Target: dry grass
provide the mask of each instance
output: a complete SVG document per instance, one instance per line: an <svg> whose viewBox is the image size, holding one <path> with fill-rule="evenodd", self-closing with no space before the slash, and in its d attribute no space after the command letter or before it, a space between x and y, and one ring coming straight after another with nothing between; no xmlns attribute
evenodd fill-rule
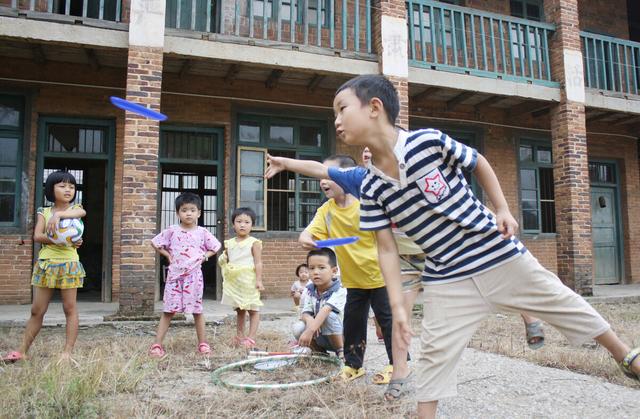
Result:
<svg viewBox="0 0 640 419"><path fill-rule="evenodd" d="M351 417L402 417L415 406L409 399L393 404L385 403L381 397L382 387L368 385L364 382L347 384L337 382L284 391L266 391L246 392L217 386L212 383L210 371L227 363L244 359L246 351L230 346L234 325L209 326L207 332L214 345L214 356L207 361L195 354L196 343L194 327L171 326L165 346L169 355L161 361L150 360L146 354L155 330L152 324L118 324L114 326L105 325L81 330L74 357L78 365L56 365L56 354L64 343L64 328L44 329L31 350L32 360L14 365L0 366L0 417L165 417L169 418L198 417L268 418L295 417L307 418L324 417L346 418ZM286 336L265 329L259 336L260 347L272 351L286 350ZM0 352L4 353L19 341L23 329L0 329Z"/></svg>
<svg viewBox="0 0 640 419"><path fill-rule="evenodd" d="M470 347L481 350L527 360L542 365L562 369L566 369L590 375L602 377L614 383L636 388L640 388L638 383L625 377L618 369L613 359L605 349L594 342L577 348L569 345L565 338L553 327L545 324L545 347L535 351L528 348L525 341L525 330L521 317L517 315L500 315L492 315L479 329L470 343ZM598 304L593 306L612 326L621 339L633 347L640 346L640 304Z"/></svg>

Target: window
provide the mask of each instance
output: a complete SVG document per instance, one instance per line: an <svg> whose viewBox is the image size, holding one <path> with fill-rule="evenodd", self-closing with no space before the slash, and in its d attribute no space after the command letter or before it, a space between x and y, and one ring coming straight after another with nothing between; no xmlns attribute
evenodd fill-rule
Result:
<svg viewBox="0 0 640 419"><path fill-rule="evenodd" d="M254 17L262 18L266 16L267 19L277 19L279 13L281 21L289 21L293 14L298 24L303 24L305 17L305 4L307 12L307 19L309 26L316 26L318 21L318 3L320 3L321 16L320 17L322 26L327 27L330 17L330 5L329 0L284 0L280 2L280 9L278 12L278 2L273 0L250 0ZM291 9L292 5L294 9L292 14ZM265 1L266 1L266 10L265 7Z"/></svg>
<svg viewBox="0 0 640 419"><path fill-rule="evenodd" d="M266 166L266 154L299 159L321 161L326 155L328 147L326 123L321 121L307 120L294 120L244 115L240 116L237 130L238 136L238 154L237 206L251 207L257 214L255 229L273 231L299 231L308 225L323 200L323 195L318 180L305 177L289 172L282 172L267 181L263 177Z"/></svg>
<svg viewBox="0 0 640 419"><path fill-rule="evenodd" d="M542 0L510 0L510 10L512 16L530 20L538 21L542 21Z"/></svg>
<svg viewBox="0 0 640 419"><path fill-rule="evenodd" d="M522 228L524 232L533 233L555 233L556 229L555 222L555 212L553 166L553 162L550 144L526 140L521 142L519 149L520 175L520 191L522 218Z"/></svg>
<svg viewBox="0 0 640 419"><path fill-rule="evenodd" d="M432 22L435 30L434 37L435 43L434 47L442 47L443 43L443 36L442 29L444 25L444 40L447 48L453 48L453 42L452 33L454 29L456 34L455 39L457 51L462 51L463 47L462 18L462 13L458 11L452 12L451 10L445 9L435 6L433 8L427 7L423 7L422 17L420 14L420 9L419 4L413 4L413 24L414 30L413 37L414 41L419 41L421 29L420 25L421 21L424 29L422 41L427 44L431 43L432 36L431 32ZM442 3L458 4L458 1L442 1ZM430 16L430 10L433 10L433 17Z"/></svg>
<svg viewBox="0 0 640 419"><path fill-rule="evenodd" d="M615 165L611 163L589 162L588 165L590 182L593 184L606 184L613 185L617 184L616 176Z"/></svg>
<svg viewBox="0 0 640 419"><path fill-rule="evenodd" d="M13 225L17 223L19 211L22 150L24 107L24 100L21 96L0 95L0 225Z"/></svg>

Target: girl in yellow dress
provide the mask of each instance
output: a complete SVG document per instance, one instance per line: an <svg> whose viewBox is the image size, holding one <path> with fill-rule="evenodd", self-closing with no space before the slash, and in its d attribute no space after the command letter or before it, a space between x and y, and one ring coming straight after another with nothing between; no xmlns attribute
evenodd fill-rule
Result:
<svg viewBox="0 0 640 419"><path fill-rule="evenodd" d="M224 242L225 249L219 259L223 277L223 292L222 303L231 306L237 313L237 333L233 343L241 345L249 349L256 346L256 335L259 322L259 309L263 304L260 299L260 291L264 290L262 279L262 241L250 236L251 230L256 218L255 212L249 208L237 208L232 215L232 222L236 237ZM248 312L249 318L249 333L245 336L245 323Z"/></svg>
<svg viewBox="0 0 640 419"><path fill-rule="evenodd" d="M31 314L26 326L22 343L17 351L12 352L1 359L6 362L14 362L26 358L26 354L42 326L43 319L55 290L60 289L66 321L66 341L64 349L60 354L60 360L69 360L77 338L79 321L76 303L77 289L83 286L85 271L78 257L77 248L82 244L81 231L76 231L76 238L62 241L57 238L64 230L59 226L60 220L79 219L85 217L86 213L81 205L73 203L76 196L76 181L72 173L57 171L50 174L47 178L44 189L47 200L54 203L51 207L38 208L36 225L34 231L34 241L42 245L35 263L31 283L34 287L34 293Z"/></svg>

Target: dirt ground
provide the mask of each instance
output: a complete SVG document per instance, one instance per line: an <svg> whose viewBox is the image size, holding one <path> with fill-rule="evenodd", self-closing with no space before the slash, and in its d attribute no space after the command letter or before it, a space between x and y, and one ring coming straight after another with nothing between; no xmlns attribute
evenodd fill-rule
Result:
<svg viewBox="0 0 640 419"><path fill-rule="evenodd" d="M195 330L188 324L172 324L165 346L169 355L161 361L151 360L146 353L155 333L155 323L116 323L81 329L74 357L75 363L57 364L57 355L64 344L64 327L44 328L31 350L31 360L14 365L0 365L0 417L155 417L312 418L323 417L346 418L386 418L409 417L415 412L415 402L410 396L394 403L386 403L382 397L384 386L371 385L371 375L387 363L383 347L376 342L372 325L369 334L370 344L365 361L369 376L349 384L334 382L289 390L247 391L226 388L212 382L212 371L220 366L246 358L246 351L231 346L235 320L231 319L223 324L206 326L209 339L213 344L214 354L207 360L196 354ZM470 347L523 359L543 365L572 370L602 377L611 382L635 388L640 387L622 376L604 350L594 345L573 348L553 329L546 327L547 341L543 350L529 351L524 341L524 328L518 316L493 315L489 318L474 337ZM597 306L626 342L640 346L640 303ZM265 321L261 324L258 339L259 348L272 351L287 350L288 329L293 317ZM13 349L21 338L22 328L0 328L0 353ZM304 373L297 372L285 379L305 377ZM331 373L333 366L327 364L326 370ZM419 329L419 317L414 328Z"/></svg>

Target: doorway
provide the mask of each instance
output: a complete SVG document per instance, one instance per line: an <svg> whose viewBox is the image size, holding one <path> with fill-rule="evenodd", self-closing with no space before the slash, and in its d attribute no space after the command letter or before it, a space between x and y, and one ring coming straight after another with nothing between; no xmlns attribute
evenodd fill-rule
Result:
<svg viewBox="0 0 640 419"><path fill-rule="evenodd" d="M114 135L113 123L107 121L83 120L56 118L42 118L40 122L40 133L38 154L36 207L53 205L44 198L44 183L48 175L57 170L69 171L75 177L77 184L77 193L75 202L82 204L87 213L83 220L85 227L82 246L77 251L86 272L83 288L78 290L78 300L83 301L111 301L111 233L112 203L111 180L113 171L112 158Z"/></svg>
<svg viewBox="0 0 640 419"><path fill-rule="evenodd" d="M594 285L621 284L622 274L622 242L620 234L619 211L617 187L617 171L614 163L600 162L589 162L589 167L591 187L591 208Z"/></svg>
<svg viewBox="0 0 640 419"><path fill-rule="evenodd" d="M202 213L197 225L208 229L222 244L223 234L220 227L224 217L218 213L223 208L222 195L222 176L223 164L220 160L222 156L223 136L223 129L205 128L161 127L160 150L160 176L159 231L179 222L177 216L174 202L176 197L183 192L193 192L202 199ZM222 282L219 280L217 258L213 257L202 265L204 284L204 299L220 299ZM167 263L164 258L160 258L158 297L163 295L167 269Z"/></svg>

